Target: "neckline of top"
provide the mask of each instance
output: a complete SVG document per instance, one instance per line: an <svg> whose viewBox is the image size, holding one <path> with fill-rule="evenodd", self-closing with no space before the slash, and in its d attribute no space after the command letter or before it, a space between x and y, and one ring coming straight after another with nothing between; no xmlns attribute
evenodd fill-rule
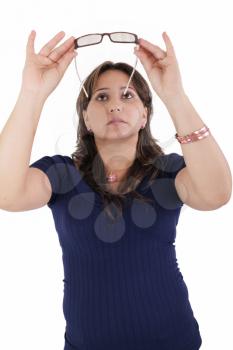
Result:
<svg viewBox="0 0 233 350"><path fill-rule="evenodd" d="M99 192L95 191L87 182L84 178L81 171L77 168L72 158L68 156L64 156L67 157L77 173L80 177L80 181L79 184L82 184L84 191L81 192L84 193L93 193L95 197L95 203L99 205L103 204L102 203L102 198ZM137 191L141 193L146 191L145 187L144 189L143 187L143 183L144 185L147 176L145 176L138 184L134 190L135 191ZM133 191L129 191L124 194L125 198L128 199L131 197Z"/></svg>

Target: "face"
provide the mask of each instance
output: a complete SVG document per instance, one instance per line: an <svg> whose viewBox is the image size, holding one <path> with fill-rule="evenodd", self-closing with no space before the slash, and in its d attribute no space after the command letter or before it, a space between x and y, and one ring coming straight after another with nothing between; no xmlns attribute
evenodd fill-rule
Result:
<svg viewBox="0 0 233 350"><path fill-rule="evenodd" d="M147 118L147 108L143 106L144 105L131 82L125 96L123 93L130 77L124 72L117 70L108 70L100 75L100 76L93 91L92 97L88 105L87 110L83 113L86 126L92 130L95 138L106 139L110 140L129 137L138 134L141 126L146 124ZM123 120L120 122L115 121L119 119ZM108 123L113 120L116 122Z"/></svg>

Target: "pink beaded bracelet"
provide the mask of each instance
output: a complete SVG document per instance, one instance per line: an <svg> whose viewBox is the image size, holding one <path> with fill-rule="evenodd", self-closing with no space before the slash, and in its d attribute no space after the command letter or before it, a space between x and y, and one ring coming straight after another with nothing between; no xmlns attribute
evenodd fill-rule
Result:
<svg viewBox="0 0 233 350"><path fill-rule="evenodd" d="M203 127L195 131L190 134L183 136L179 136L176 132L175 136L178 141L182 144L190 143L196 141L200 140L206 137L210 134L210 131L208 127L206 126Z"/></svg>

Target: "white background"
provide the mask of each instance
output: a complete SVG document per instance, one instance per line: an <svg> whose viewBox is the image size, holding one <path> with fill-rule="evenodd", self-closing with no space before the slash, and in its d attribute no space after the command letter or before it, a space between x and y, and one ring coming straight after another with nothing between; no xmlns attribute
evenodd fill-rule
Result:
<svg viewBox="0 0 233 350"><path fill-rule="evenodd" d="M24 63L27 38L32 29L36 30L35 48L36 52L52 37L61 30L65 31L66 35L62 42L72 35L77 37L92 32L130 31L165 49L161 33L166 30L172 40L179 64L186 93L204 122L208 125L222 150L232 169L233 160L232 151L232 122L233 114L232 99L233 61L232 38L233 26L232 22L231 1L145 1L140 2L124 1L31 1L22 0L18 2L9 0L0 6L0 89L1 93L0 114L0 131L3 128L16 102L21 82L21 75ZM6 350L20 349L29 350L54 350L63 349L65 325L62 309L63 289L63 277L62 254L50 209L46 206L37 210L21 212L7 212L0 209L0 274L1 278L0 299L0 348ZM177 230L176 248L179 266L189 290L190 301L203 339L202 350L233 349L232 334L233 293L232 274L233 259L232 248L232 199L228 204L214 211L200 211L184 206L181 212ZM41 116L33 146L30 164L45 155L64 154L70 155L74 150L76 131L75 101L78 95L80 86L73 61L66 72L60 84L46 102ZM134 45L117 46L104 37L103 44L80 50L77 60L79 73L82 79L103 60L124 61L134 66L136 56L132 53ZM155 137L160 140L162 146L176 133L175 128L166 108L154 91L154 113L151 126ZM165 147L166 153L175 152L182 154L181 146L175 140ZM137 68L142 75L147 77L139 61ZM12 147L17 147L20 139L12 140Z"/></svg>

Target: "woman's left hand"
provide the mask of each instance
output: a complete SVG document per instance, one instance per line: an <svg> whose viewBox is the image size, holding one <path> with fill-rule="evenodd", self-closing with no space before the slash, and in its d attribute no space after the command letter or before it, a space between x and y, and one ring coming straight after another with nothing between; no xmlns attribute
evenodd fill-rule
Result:
<svg viewBox="0 0 233 350"><path fill-rule="evenodd" d="M153 88L157 94L164 102L177 97L184 93L181 77L178 64L173 46L171 41L165 31L162 35L166 46L166 51L164 51L159 47L153 44L148 41L141 38L139 40L139 50L134 49L134 53L140 60L147 74L149 80Z"/></svg>

